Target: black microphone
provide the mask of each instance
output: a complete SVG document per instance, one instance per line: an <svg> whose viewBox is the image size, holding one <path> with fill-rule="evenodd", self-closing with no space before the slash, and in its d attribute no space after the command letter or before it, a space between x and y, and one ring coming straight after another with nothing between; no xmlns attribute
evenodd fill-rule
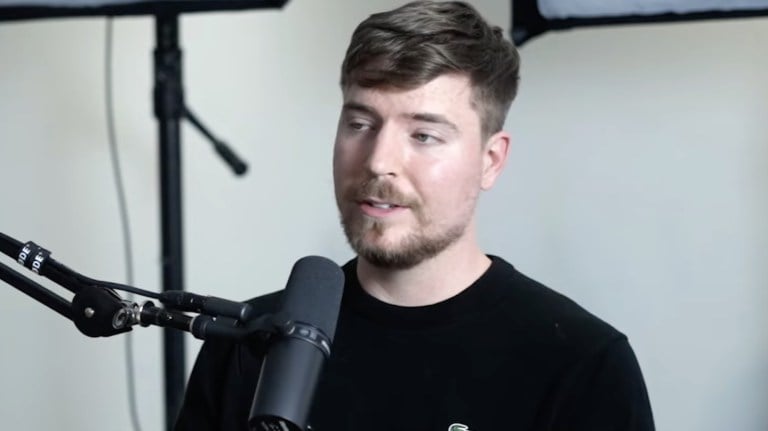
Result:
<svg viewBox="0 0 768 431"><path fill-rule="evenodd" d="M330 355L330 348L335 331L344 284L344 275L338 265L326 258L315 256L307 256L296 262L289 277L283 298L282 313L289 319L269 347L264 359L249 417L249 428L253 431L305 431L314 393L324 362Z"/></svg>

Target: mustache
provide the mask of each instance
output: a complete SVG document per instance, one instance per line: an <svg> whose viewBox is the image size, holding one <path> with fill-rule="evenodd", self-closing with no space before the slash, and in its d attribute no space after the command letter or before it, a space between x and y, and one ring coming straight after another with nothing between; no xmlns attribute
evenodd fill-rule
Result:
<svg viewBox="0 0 768 431"><path fill-rule="evenodd" d="M356 201L361 201L372 198L394 204L399 206L410 207L414 207L419 204L418 200L400 191L392 183L385 180L371 179L362 183L355 188L351 190L350 197Z"/></svg>

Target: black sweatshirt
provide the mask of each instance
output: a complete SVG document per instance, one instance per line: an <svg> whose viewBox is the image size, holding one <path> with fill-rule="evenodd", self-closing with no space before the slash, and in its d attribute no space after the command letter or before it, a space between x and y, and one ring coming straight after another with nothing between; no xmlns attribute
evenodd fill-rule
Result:
<svg viewBox="0 0 768 431"><path fill-rule="evenodd" d="M455 297L433 305L418 307L400 307L380 302L363 291L357 278L355 259L344 266L346 282L331 358L327 362L317 390L309 422L314 431L413 431L590 430L645 431L654 429L650 405L640 369L625 336L572 301L525 276L502 259L492 256L492 265L476 282ZM247 431L247 421L265 347L256 343L242 344L206 340L195 363L176 431L217 430ZM261 314L280 310L279 291L250 301Z"/></svg>

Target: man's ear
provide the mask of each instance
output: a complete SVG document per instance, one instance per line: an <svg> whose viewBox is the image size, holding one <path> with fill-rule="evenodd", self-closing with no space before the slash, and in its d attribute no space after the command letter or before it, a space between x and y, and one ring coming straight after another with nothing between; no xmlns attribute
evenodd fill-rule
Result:
<svg viewBox="0 0 768 431"><path fill-rule="evenodd" d="M502 171L505 165L510 145L511 137L506 131L500 131L489 137L486 142L483 151L483 169L481 183L482 190L489 190L494 184L496 180Z"/></svg>

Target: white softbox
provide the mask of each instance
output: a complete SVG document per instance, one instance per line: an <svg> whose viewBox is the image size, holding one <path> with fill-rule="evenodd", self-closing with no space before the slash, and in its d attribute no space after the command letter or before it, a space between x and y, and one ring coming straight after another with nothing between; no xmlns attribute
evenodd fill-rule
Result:
<svg viewBox="0 0 768 431"><path fill-rule="evenodd" d="M682 21L709 19L751 17L768 15L768 0L623 0L619 1L589 0L512 0L512 37L516 44L521 45L531 38L550 30L568 29L581 26Z"/></svg>
<svg viewBox="0 0 768 431"><path fill-rule="evenodd" d="M283 6L288 0L0 0L0 20L15 20L45 18L87 16L151 15L156 15L166 13L180 13L244 9L278 8Z"/></svg>

